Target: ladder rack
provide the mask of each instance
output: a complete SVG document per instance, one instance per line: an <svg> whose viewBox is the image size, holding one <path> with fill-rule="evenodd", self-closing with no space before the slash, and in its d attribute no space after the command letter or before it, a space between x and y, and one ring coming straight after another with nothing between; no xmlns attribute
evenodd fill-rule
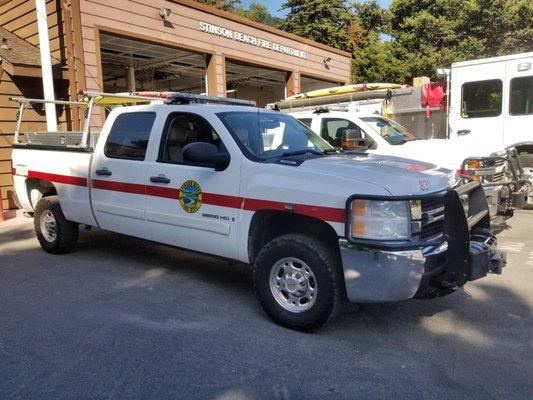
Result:
<svg viewBox="0 0 533 400"><path fill-rule="evenodd" d="M92 110L95 106L108 107L129 105L142 103L175 105L176 104L190 104L194 103L232 105L255 107L256 103L252 101L194 94L177 92L144 92L122 93L108 93L92 91L80 91L80 100L76 101L52 100L12 97L11 100L19 103L19 110L17 114L17 122L14 137L14 145L20 145L49 146L53 145L71 148L90 148ZM26 134L26 141L21 143L20 138L22 120L25 109L37 104L49 104L86 107L84 128L81 132L44 132L40 133L34 132Z"/></svg>

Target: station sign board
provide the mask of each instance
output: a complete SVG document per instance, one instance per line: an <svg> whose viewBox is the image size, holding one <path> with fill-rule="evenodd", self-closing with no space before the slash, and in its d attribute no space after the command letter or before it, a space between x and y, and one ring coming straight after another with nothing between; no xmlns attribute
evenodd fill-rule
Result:
<svg viewBox="0 0 533 400"><path fill-rule="evenodd" d="M227 28L215 25L203 21L199 23L200 30L207 33L248 44L254 46L266 49L284 54L304 59L307 59L307 52L281 44L260 38Z"/></svg>

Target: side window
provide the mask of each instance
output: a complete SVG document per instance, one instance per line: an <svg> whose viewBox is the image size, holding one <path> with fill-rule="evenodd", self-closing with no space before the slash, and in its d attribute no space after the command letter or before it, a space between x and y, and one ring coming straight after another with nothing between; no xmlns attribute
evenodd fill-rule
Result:
<svg viewBox="0 0 533 400"><path fill-rule="evenodd" d="M187 113L173 113L168 116L164 129L159 153L158 162L175 163L183 163L183 158L182 153L183 149L187 144L197 142L205 142L215 144L221 152L227 151L217 134L208 122L203 118L195 114Z"/></svg>
<svg viewBox="0 0 533 400"><path fill-rule="evenodd" d="M461 116L464 118L472 118L493 117L501 115L502 105L502 89L503 85L502 81L498 79L489 80L464 83L462 87L461 112Z"/></svg>
<svg viewBox="0 0 533 400"><path fill-rule="evenodd" d="M342 138L342 134L345 129L353 129L358 131L361 138L364 136L359 126L351 121L345 119L337 118L322 118L321 132L321 136L326 140L332 145L337 147L341 147Z"/></svg>
<svg viewBox="0 0 533 400"><path fill-rule="evenodd" d="M510 98L509 113L512 115L529 115L533 114L533 76L529 76L525 77L519 77L511 79L510 86Z"/></svg>
<svg viewBox="0 0 533 400"><path fill-rule="evenodd" d="M312 120L312 118L300 118L302 119L297 119L309 128L311 128Z"/></svg>
<svg viewBox="0 0 533 400"><path fill-rule="evenodd" d="M104 149L104 154L110 158L119 158L143 161L145 157L150 135L156 116L155 112L132 112L119 115L114 122L107 139Z"/></svg>

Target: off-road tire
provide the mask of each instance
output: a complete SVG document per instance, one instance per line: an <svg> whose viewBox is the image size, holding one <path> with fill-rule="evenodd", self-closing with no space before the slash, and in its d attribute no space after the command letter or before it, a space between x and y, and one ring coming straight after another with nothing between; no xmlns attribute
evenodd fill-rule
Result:
<svg viewBox="0 0 533 400"><path fill-rule="evenodd" d="M334 251L321 241L302 234L286 234L272 240L263 247L257 256L253 265L253 281L256 294L263 308L273 321L283 326L300 331L309 331L321 328L331 321L338 313L341 306L344 291L343 287L344 283L340 262ZM310 309L300 312L291 312L281 306L275 298L270 287L270 273L278 261L288 257L295 257L306 263L314 273L318 289L315 302Z"/></svg>
<svg viewBox="0 0 533 400"><path fill-rule="evenodd" d="M79 230L78 224L67 220L62 211L57 194L41 198L35 207L34 216L34 224L36 235L41 246L46 252L54 254L62 254L70 252L75 246L78 240ZM45 238L41 229L41 216L45 211L50 211L55 219L56 225L56 237L54 241L49 241Z"/></svg>

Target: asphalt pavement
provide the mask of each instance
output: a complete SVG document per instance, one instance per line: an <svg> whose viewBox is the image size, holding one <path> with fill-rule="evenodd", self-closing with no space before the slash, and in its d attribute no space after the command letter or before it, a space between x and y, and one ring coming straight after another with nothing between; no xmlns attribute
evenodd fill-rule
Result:
<svg viewBox="0 0 533 400"><path fill-rule="evenodd" d="M250 268L99 230L83 231L76 252L58 257L42 252L34 236L32 220L22 218L0 223L0 399L242 399L533 399L533 211L522 211L502 226L498 244L508 252L508 266L501 276L492 275L467 285L463 290L437 300L414 300L389 304L347 306L339 319L318 333L306 334L286 329L271 323L252 294Z"/></svg>

